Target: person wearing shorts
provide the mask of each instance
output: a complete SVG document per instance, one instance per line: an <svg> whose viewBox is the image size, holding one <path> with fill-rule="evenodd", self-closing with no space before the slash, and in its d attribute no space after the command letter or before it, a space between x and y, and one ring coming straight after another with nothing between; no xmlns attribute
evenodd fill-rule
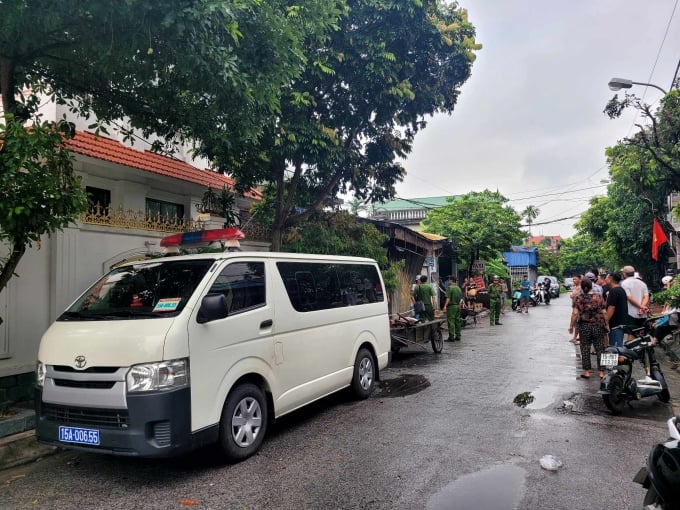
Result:
<svg viewBox="0 0 680 510"><path fill-rule="evenodd" d="M520 313L523 311L528 314L528 309L530 297L531 284L528 278L528 274L525 274L520 282L520 290L521 294L520 301Z"/></svg>

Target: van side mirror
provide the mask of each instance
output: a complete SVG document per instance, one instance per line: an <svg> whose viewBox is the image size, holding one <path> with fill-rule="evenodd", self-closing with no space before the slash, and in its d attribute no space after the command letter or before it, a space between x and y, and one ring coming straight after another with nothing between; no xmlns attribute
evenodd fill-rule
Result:
<svg viewBox="0 0 680 510"><path fill-rule="evenodd" d="M213 294L203 297L197 316L197 323L205 323L219 319L226 318L228 315L228 310L226 298L223 294Z"/></svg>

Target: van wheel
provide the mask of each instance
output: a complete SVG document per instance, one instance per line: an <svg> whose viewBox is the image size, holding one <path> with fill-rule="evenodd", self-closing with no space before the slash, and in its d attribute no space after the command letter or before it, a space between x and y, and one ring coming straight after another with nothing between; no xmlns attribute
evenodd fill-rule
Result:
<svg viewBox="0 0 680 510"><path fill-rule="evenodd" d="M367 399L375 387L375 363L372 355L366 348L361 348L358 353L355 361L352 382L352 391L358 399Z"/></svg>
<svg viewBox="0 0 680 510"><path fill-rule="evenodd" d="M219 442L222 451L229 461L236 462L243 460L254 454L261 447L267 426L267 405L264 393L258 386L248 383L239 386L232 390L227 399L221 416Z"/></svg>

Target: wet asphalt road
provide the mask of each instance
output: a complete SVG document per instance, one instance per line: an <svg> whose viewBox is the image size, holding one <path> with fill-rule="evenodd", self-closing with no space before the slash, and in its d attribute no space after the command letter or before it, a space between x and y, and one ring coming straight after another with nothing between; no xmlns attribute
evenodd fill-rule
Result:
<svg viewBox="0 0 680 510"><path fill-rule="evenodd" d="M219 464L207 449L173 461L116 458L65 451L28 466L0 472L0 507L11 509L181 509L438 509L640 509L645 491L631 481L653 444L666 439L665 420L671 416L671 407L651 398L634 404L622 417L610 416L597 393L599 381L577 379L580 369L573 344L568 342L569 299L562 297L525 315L509 312L501 318L505 325L491 328L485 318L477 326L464 329L462 343L445 343L443 354L435 355L430 348L401 351L382 375L385 389L365 401L355 402L342 395L333 396L278 422L258 455L235 466ZM541 469L539 459L548 453L560 459L563 465L556 473ZM396 397L391 393L403 380L416 381L411 394ZM512 402L517 395L529 391L535 400L524 409Z"/></svg>

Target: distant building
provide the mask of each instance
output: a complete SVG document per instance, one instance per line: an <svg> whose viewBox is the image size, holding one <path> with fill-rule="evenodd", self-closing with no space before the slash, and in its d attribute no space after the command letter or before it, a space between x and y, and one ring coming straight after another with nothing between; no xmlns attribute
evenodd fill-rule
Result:
<svg viewBox="0 0 680 510"><path fill-rule="evenodd" d="M530 281L535 282L537 277L538 256L536 247L528 247L512 246L511 251L503 252L503 258L508 264L508 268L510 272L513 288L522 278L525 274L528 275Z"/></svg>
<svg viewBox="0 0 680 510"><path fill-rule="evenodd" d="M435 209L446 205L448 196L442 196L440 197L433 197L402 199L391 200L383 203L377 203L373 205L371 213L369 217L376 220L392 222L410 228L411 230L420 231L420 224L425 218L429 210Z"/></svg>
<svg viewBox="0 0 680 510"><path fill-rule="evenodd" d="M548 251L555 252L559 250L559 246L562 240L561 236L542 236L532 236L526 239L524 245L526 247L544 246Z"/></svg>

